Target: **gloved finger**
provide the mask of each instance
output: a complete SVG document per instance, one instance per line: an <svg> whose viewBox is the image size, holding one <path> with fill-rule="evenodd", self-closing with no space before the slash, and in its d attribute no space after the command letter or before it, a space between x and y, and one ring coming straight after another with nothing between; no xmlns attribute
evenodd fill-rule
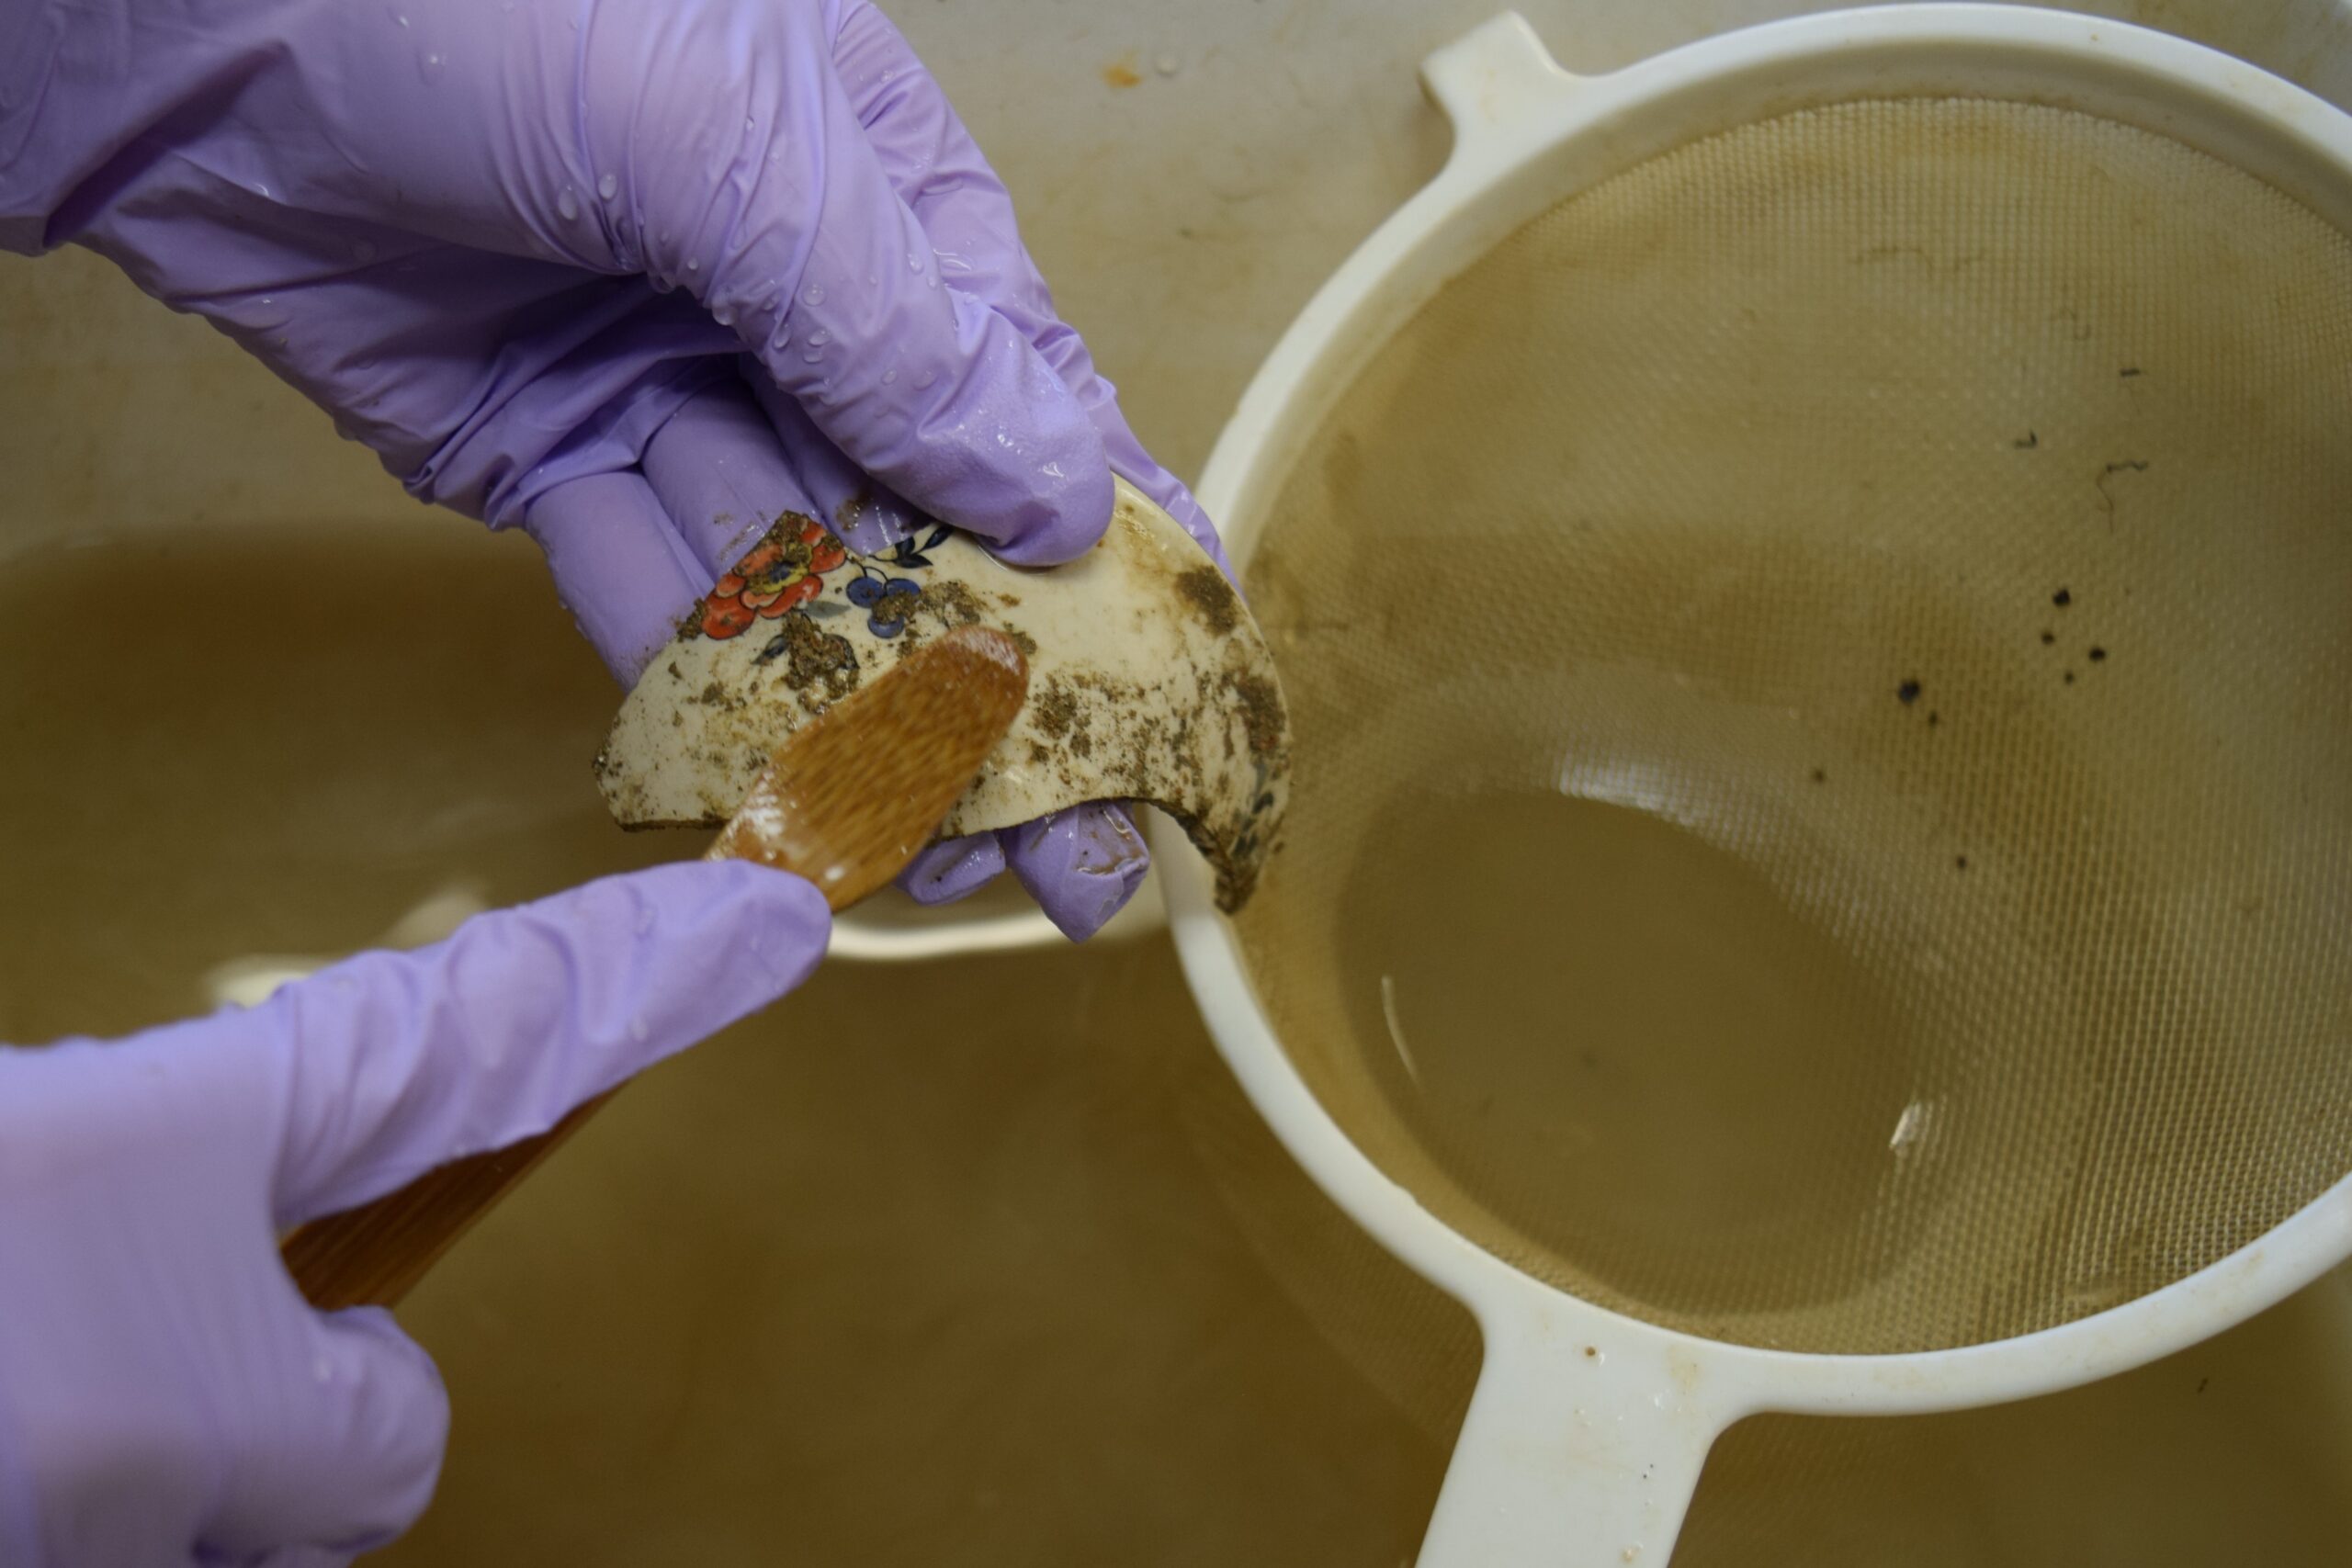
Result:
<svg viewBox="0 0 2352 1568"><path fill-rule="evenodd" d="M247 1412L229 1416L231 1461L214 1513L204 1526L198 1554L229 1562L336 1561L386 1544L413 1524L431 1498L446 1445L450 1413L445 1387L429 1357L381 1309L363 1308L329 1315L315 1314L289 1300L290 1323L278 1335L285 1354L278 1375L232 1393L251 1402Z"/></svg>
<svg viewBox="0 0 2352 1568"><path fill-rule="evenodd" d="M732 567L780 513L800 513L840 531L853 548L869 552L885 548L910 532L916 518L907 505L858 469L747 355L744 376L700 392L657 433L644 453L644 472L682 536L713 578Z"/></svg>
<svg viewBox="0 0 2352 1568"><path fill-rule="evenodd" d="M574 1106L771 1002L799 984L822 958L831 927L823 897L804 880L743 862L695 862L608 878L529 905L475 917L444 942L413 952L364 953L282 990L241 1022L240 1045L266 1053L279 1114L272 1198L278 1228L360 1204L456 1157L503 1146L550 1127Z"/></svg>
<svg viewBox="0 0 2352 1568"><path fill-rule="evenodd" d="M845 151L832 179L867 187L837 202L849 220L820 225L811 243L803 288L755 345L763 369L856 468L933 514L989 540L999 555L1020 565L1051 565L1082 555L1107 525L1114 496L1103 443L1085 411L1018 330L972 297L938 287L923 231L896 195L854 123L830 143Z"/></svg>
<svg viewBox="0 0 2352 1568"><path fill-rule="evenodd" d="M854 471L788 400L776 393L781 410L794 422L796 441L783 435L742 378L730 378L696 391L649 438L641 457L641 489L622 496L613 485L560 501L549 515L546 539L559 541L568 527L583 542L556 562L567 602L606 606L598 622L578 615L583 626L618 625L599 645L623 685L630 685L699 597L742 557L781 513L797 513L826 520L835 510L813 501L794 460L795 452L823 454L825 470ZM600 525L639 547L640 563L620 546L593 551ZM673 547L673 570L653 558L655 538ZM870 548L890 541L855 541Z"/></svg>
<svg viewBox="0 0 2352 1568"><path fill-rule="evenodd" d="M256 1560L247 1559L235 1563L235 1568L349 1568L359 1553L316 1547L300 1546L281 1548ZM198 1568L214 1568L213 1564L198 1559Z"/></svg>
<svg viewBox="0 0 2352 1568"><path fill-rule="evenodd" d="M731 378L697 394L652 437L642 457L644 474L704 573L704 587L741 560L781 513L796 512L831 522L809 496L792 456L742 380ZM673 607L673 621L691 607L691 599Z"/></svg>
<svg viewBox="0 0 2352 1568"><path fill-rule="evenodd" d="M313 1546L282 1547L257 1559L248 1558L237 1560L233 1568L346 1568L357 1559L359 1553ZM214 1563L199 1558L196 1568L216 1568ZM220 1568L229 1568L229 1564L221 1564Z"/></svg>
<svg viewBox="0 0 2352 1568"><path fill-rule="evenodd" d="M823 433L800 404L755 369L750 384L754 399L786 451L792 455L795 471L811 503L811 514L826 520L854 549L869 554L883 551L917 530L923 519L897 493L858 468Z"/></svg>
<svg viewBox="0 0 2352 1568"><path fill-rule="evenodd" d="M1069 808L1004 831L1005 858L1014 875L1057 927L1074 941L1083 941L1101 929L1133 897L1149 869L1148 851L1125 809L1113 803L1094 802Z"/></svg>
<svg viewBox="0 0 2352 1568"><path fill-rule="evenodd" d="M1225 568L1222 545L1188 488L1151 458L1128 427L1111 383L1100 376L1081 338L1056 312L1049 288L1022 241L1010 194L905 38L881 12L862 0L850 8L835 39L836 65L887 175L932 239L947 286L981 299L1019 329L1078 398L1102 435L1112 466L1175 518Z"/></svg>
<svg viewBox="0 0 2352 1568"><path fill-rule="evenodd" d="M786 60L778 73L755 74L746 130L721 130L739 142L729 179L644 192L656 244L650 265L684 280L855 466L930 513L989 539L1011 560L1045 565L1081 554L1108 525L1113 487L1102 440L1085 411L1018 330L975 299L941 287L927 235L891 186L828 60L807 71ZM593 61L592 73L614 75L613 95L654 119L632 126L632 142L687 146L710 138L713 96L678 92L650 102L636 85L643 62ZM660 237L674 229L688 265L670 265ZM777 13L778 28L799 26L793 6ZM690 11L676 25L698 26Z"/></svg>
<svg viewBox="0 0 2352 1568"><path fill-rule="evenodd" d="M999 833L988 832L937 840L920 852L898 879L898 886L920 905L935 906L955 902L977 892L1006 869L1006 861Z"/></svg>
<svg viewBox="0 0 2352 1568"><path fill-rule="evenodd" d="M558 485L533 502L522 525L544 552L558 594L584 636L624 687L631 686L655 652L669 641L680 617L715 581L674 527L670 513L641 472L623 471L594 475Z"/></svg>

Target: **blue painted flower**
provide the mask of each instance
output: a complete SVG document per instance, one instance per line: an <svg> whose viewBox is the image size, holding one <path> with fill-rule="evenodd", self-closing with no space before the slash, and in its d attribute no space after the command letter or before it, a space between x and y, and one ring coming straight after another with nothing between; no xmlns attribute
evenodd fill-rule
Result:
<svg viewBox="0 0 2352 1568"><path fill-rule="evenodd" d="M920 602L921 584L910 579L880 577L863 574L846 585L846 596L853 604L868 611L868 628L874 637L888 639L902 634L908 618Z"/></svg>

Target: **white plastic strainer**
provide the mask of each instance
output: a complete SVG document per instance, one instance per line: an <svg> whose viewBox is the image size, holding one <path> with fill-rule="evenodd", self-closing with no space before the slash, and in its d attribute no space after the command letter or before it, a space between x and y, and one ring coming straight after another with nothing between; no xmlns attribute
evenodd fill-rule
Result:
<svg viewBox="0 0 2352 1568"><path fill-rule="evenodd" d="M1360 1224L1478 1317L1486 1359L1422 1562L1482 1567L1665 1560L1710 1443L1748 1413L1903 1413L2000 1401L2102 1377L2204 1337L2290 1292L2352 1249L2352 120L2246 65L2165 36L2036 9L1937 5L1812 17L1714 39L1600 79L1565 74L1510 16L1430 58L1424 81L1456 126L1453 158L1318 294L1254 382L1202 484L1284 668L1298 768L1285 852L1238 925L1216 918L1191 855L1163 840L1171 921L1195 995L1243 1087L1295 1156Z"/></svg>

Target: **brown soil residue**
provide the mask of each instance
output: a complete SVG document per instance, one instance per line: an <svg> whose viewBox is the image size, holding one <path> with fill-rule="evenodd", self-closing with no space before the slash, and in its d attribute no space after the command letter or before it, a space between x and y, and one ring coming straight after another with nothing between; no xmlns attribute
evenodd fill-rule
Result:
<svg viewBox="0 0 2352 1568"><path fill-rule="evenodd" d="M893 591L876 600L867 612L876 619L888 623L892 621L906 622L923 612L931 595L924 584L911 580L898 580L911 584L911 591ZM884 611L894 612L885 615Z"/></svg>
<svg viewBox="0 0 2352 1568"><path fill-rule="evenodd" d="M1090 732L1089 716L1079 694L1058 676L1049 679L1043 690L1034 693L1029 706L1035 727L1068 753L1081 759L1091 758L1093 750L1093 739Z"/></svg>
<svg viewBox="0 0 2352 1568"><path fill-rule="evenodd" d="M1180 596L1190 603L1214 634L1221 637L1230 634L1239 622L1239 604L1231 585L1213 564L1203 564L1177 575L1173 583Z"/></svg>
<svg viewBox="0 0 2352 1568"><path fill-rule="evenodd" d="M1031 700L1031 709L1037 727L1050 739L1060 739L1069 732L1078 720L1078 703L1075 695L1057 677Z"/></svg>
<svg viewBox="0 0 2352 1568"><path fill-rule="evenodd" d="M1263 757L1280 748L1285 728L1285 713L1279 690L1271 680L1255 674L1229 673L1224 680L1241 711L1252 752Z"/></svg>
<svg viewBox="0 0 2352 1568"><path fill-rule="evenodd" d="M775 621L776 632L755 658L757 664L776 666L783 685L803 694L804 702L820 697L828 702L839 699L856 688L861 673L854 651L844 637L821 631L805 613L795 611Z"/></svg>
<svg viewBox="0 0 2352 1568"><path fill-rule="evenodd" d="M902 626L903 649L909 653L923 643L932 630L945 630L982 624L987 618L982 602L966 583L952 580L940 580L917 584L914 593L892 593L876 608L888 607L897 613L891 618ZM1024 654L1035 652L1033 638L1023 648ZM1023 640L1026 634L1018 635L1015 641Z"/></svg>
<svg viewBox="0 0 2352 1568"><path fill-rule="evenodd" d="M928 584L922 591L922 607L950 628L978 625L983 618L983 608L968 586L959 581L941 580Z"/></svg>

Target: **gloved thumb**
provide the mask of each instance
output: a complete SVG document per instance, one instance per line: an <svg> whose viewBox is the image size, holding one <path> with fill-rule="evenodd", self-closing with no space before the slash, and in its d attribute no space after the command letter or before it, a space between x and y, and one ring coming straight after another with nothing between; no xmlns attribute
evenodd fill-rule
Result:
<svg viewBox="0 0 2352 1568"><path fill-rule="evenodd" d="M475 917L445 942L413 953L364 953L280 991L245 1021L241 1046L254 1053L278 1120L270 1201L279 1228L368 1201L452 1159L508 1145L550 1128L575 1106L775 1000L804 980L824 954L831 920L820 894L804 880L745 862L695 862L608 878L529 905Z"/></svg>
<svg viewBox="0 0 2352 1568"><path fill-rule="evenodd" d="M430 1501L446 1446L450 1409L443 1384L428 1356L398 1329L389 1313L372 1307L319 1315L295 1304L298 1319L277 1337L284 1357L239 1394L251 1402L242 1417L231 1416L232 1464L223 1482L220 1502L198 1544L198 1562L266 1562L277 1568L343 1562L405 1533Z"/></svg>

